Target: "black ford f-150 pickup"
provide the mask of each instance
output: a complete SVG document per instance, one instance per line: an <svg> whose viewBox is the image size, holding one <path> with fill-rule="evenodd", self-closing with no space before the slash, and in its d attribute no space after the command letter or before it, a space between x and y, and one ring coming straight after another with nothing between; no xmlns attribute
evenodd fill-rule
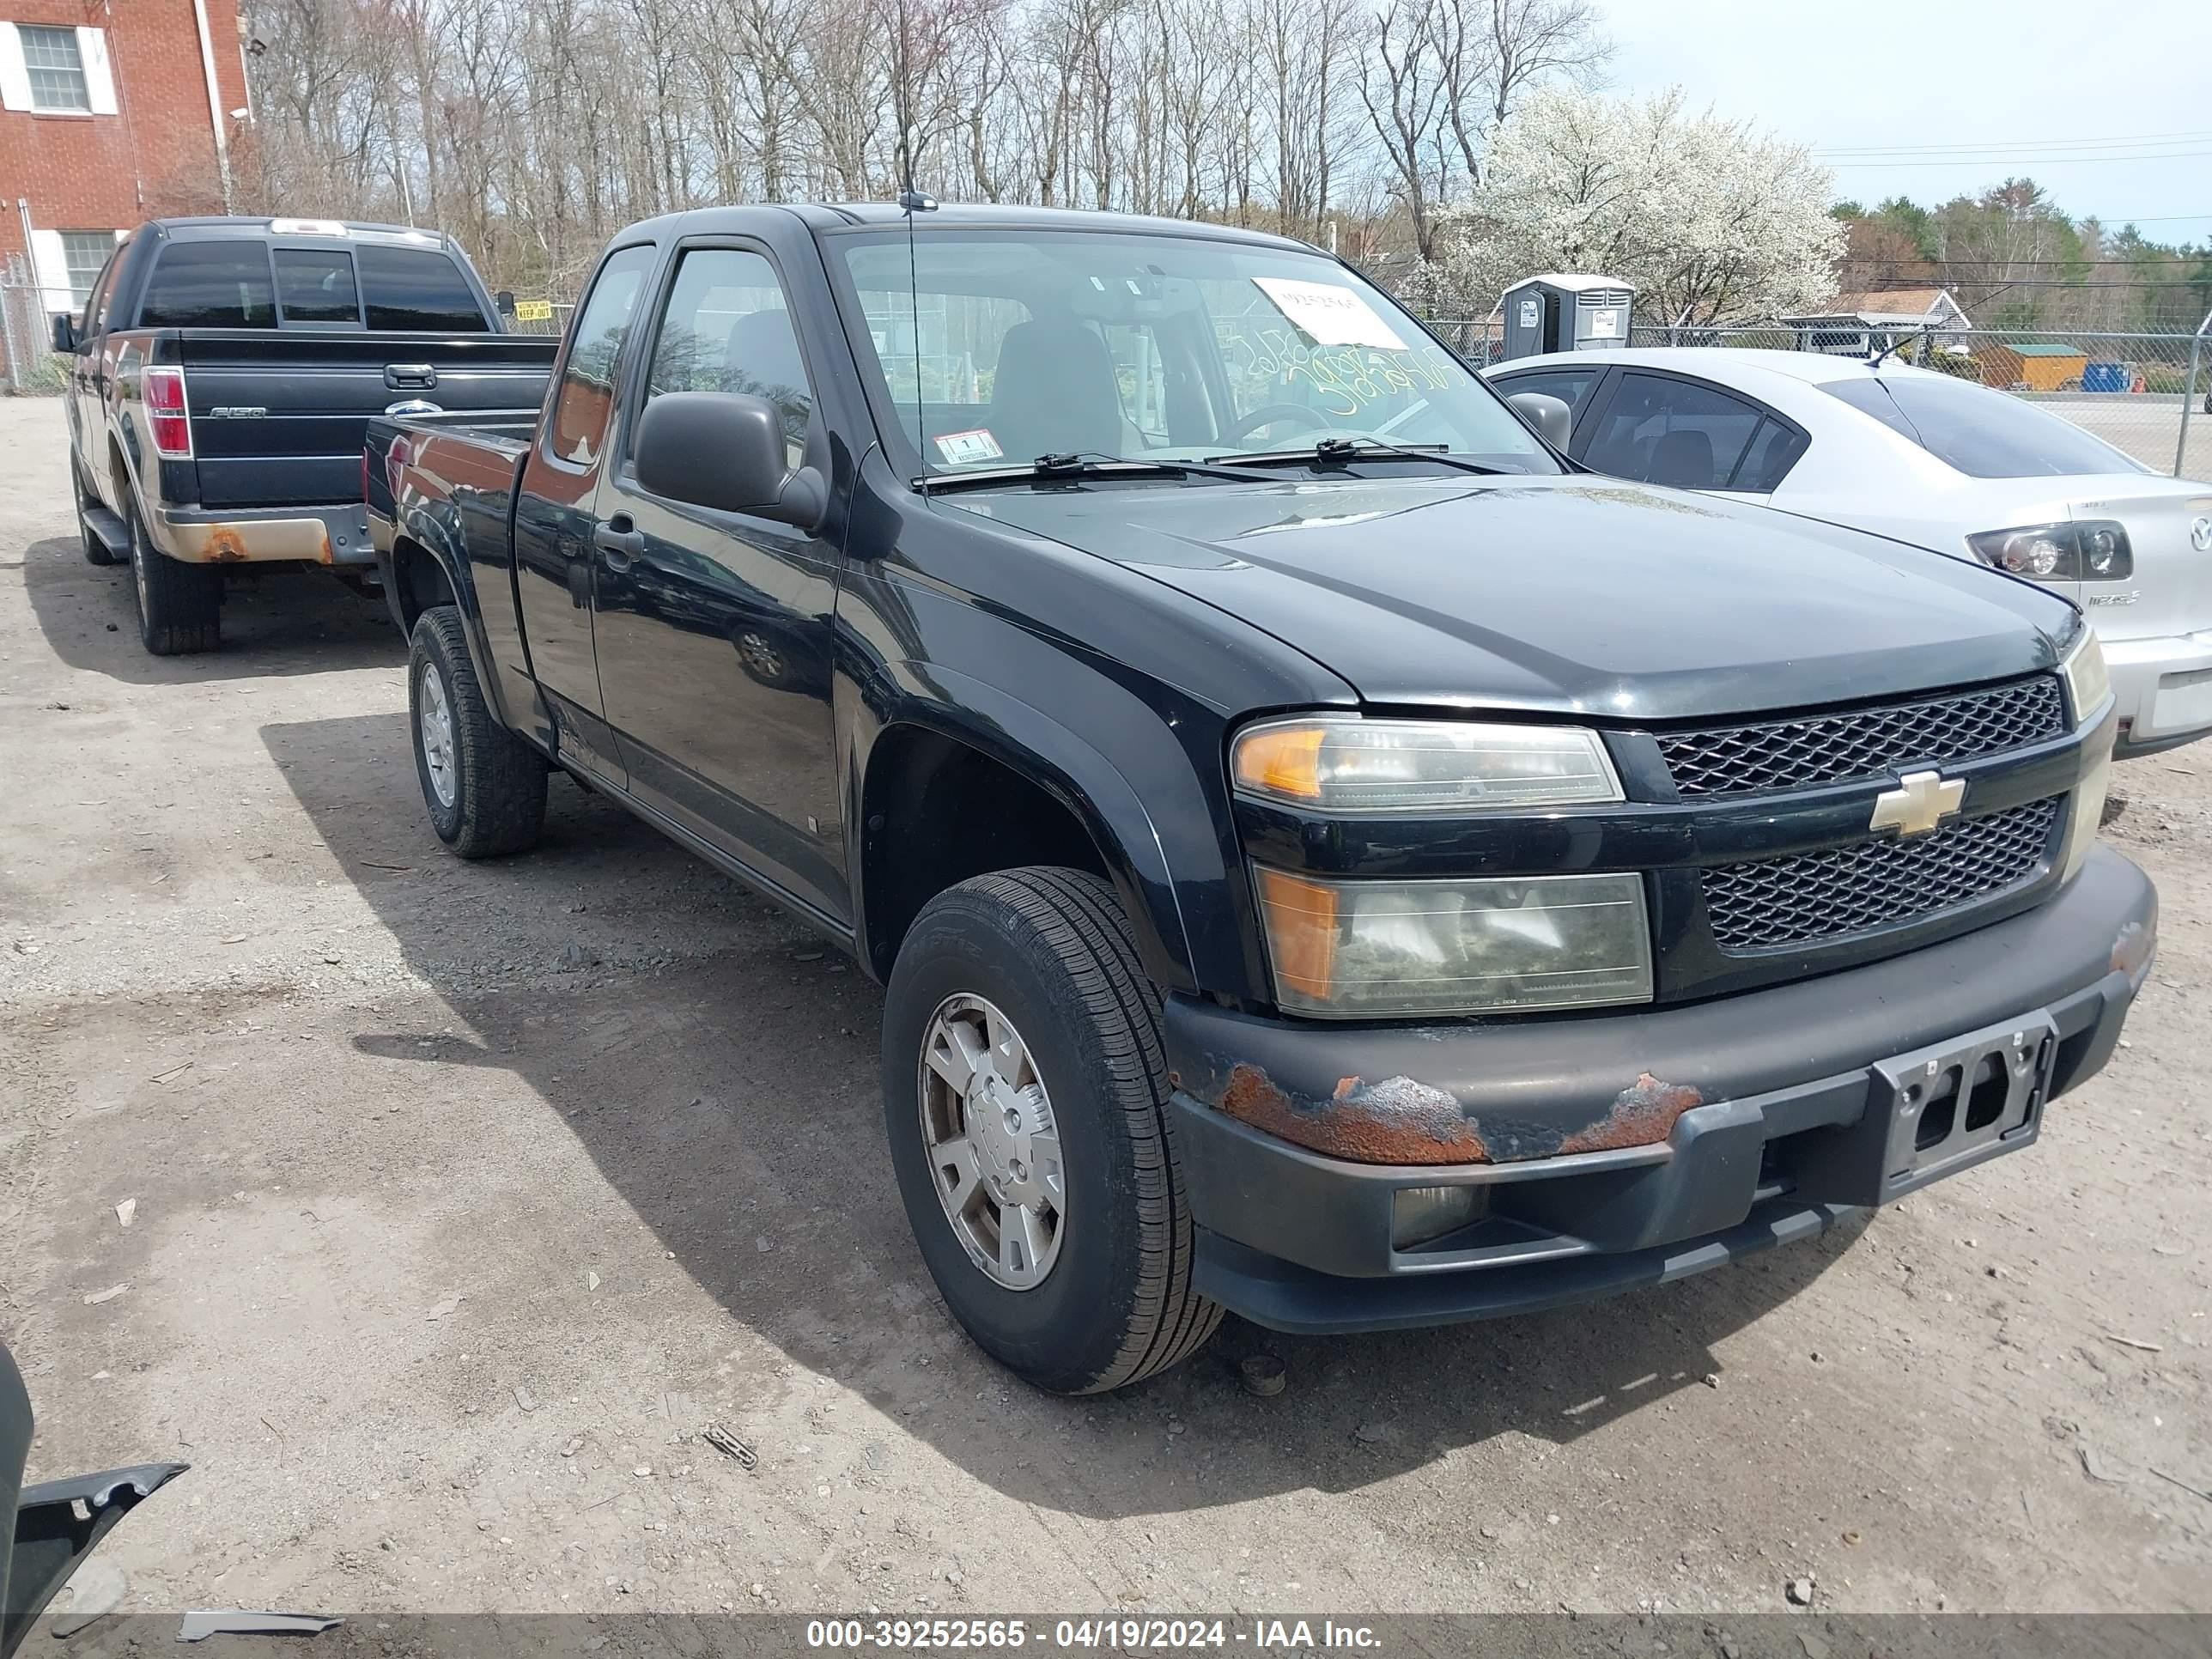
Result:
<svg viewBox="0 0 2212 1659"><path fill-rule="evenodd" d="M54 349L67 356L73 476L84 553L94 564L131 563L143 641L156 655L215 648L226 574L276 564L319 566L363 581L374 569L362 504L362 442L368 416L396 408L476 412L530 410L541 400L557 341L501 333L498 312L460 250L444 236L401 228L307 220L216 218L152 221L120 243L94 284L82 319L56 317Z"/></svg>
<svg viewBox="0 0 2212 1659"><path fill-rule="evenodd" d="M796 207L702 210L636 225L603 255L537 425L482 430L370 422L371 523L392 605L411 635L410 707L420 779L435 832L464 857L519 852L536 837L556 766L818 926L885 983L882 1081L891 1156L919 1246L951 1309L988 1351L1048 1389L1104 1389L1167 1367L1202 1343L1224 1307L1284 1330L1418 1326L1583 1300L1714 1267L2033 1141L2050 1103L2104 1064L2153 955L2155 896L2135 866L2095 843L2114 718L2096 642L2070 605L1998 572L1765 510L1578 473L1407 314L1344 266L1292 241L1196 225L1019 210Z"/></svg>

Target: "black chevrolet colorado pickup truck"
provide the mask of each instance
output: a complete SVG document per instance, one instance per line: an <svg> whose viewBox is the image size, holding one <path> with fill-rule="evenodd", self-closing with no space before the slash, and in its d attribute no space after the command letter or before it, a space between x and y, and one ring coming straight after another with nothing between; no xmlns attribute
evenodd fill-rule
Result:
<svg viewBox="0 0 2212 1659"><path fill-rule="evenodd" d="M2136 868L2095 843L2114 718L2096 641L2070 605L1996 571L1765 510L1580 473L1397 306L1343 265L1290 240L1192 224L1005 209L756 208L697 211L642 223L614 239L584 296L539 422L482 430L370 422L371 524L392 605L411 635L410 709L420 780L435 832L463 857L520 852L537 836L556 767L818 927L885 984L882 1085L892 1161L920 1249L951 1310L988 1352L1047 1389L1100 1390L1158 1371L1200 1346L1224 1308L1288 1331L1405 1327L1579 1302L1717 1267L2033 1141L2050 1103L2105 1063L2154 951L2155 896Z"/></svg>
<svg viewBox="0 0 2212 1659"><path fill-rule="evenodd" d="M68 358L67 404L73 479L84 554L94 564L130 562L143 645L157 655L215 648L226 575L273 565L319 566L362 581L374 572L362 501L362 440L368 416L397 408L475 412L530 410L541 400L557 341L501 333L498 312L460 250L443 236L396 227L276 218L155 220L120 243L94 284L82 319L56 317L54 348Z"/></svg>

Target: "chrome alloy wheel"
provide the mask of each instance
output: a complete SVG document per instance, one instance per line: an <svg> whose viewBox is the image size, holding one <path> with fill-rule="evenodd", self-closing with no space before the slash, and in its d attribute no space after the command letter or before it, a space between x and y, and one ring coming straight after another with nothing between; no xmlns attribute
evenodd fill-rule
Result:
<svg viewBox="0 0 2212 1659"><path fill-rule="evenodd" d="M426 769L440 805L450 808L454 805L457 787L454 730L450 705L441 675L433 664L426 664L420 678L418 723Z"/></svg>
<svg viewBox="0 0 2212 1659"><path fill-rule="evenodd" d="M936 1194L954 1232L975 1264L998 1285L1016 1291L1036 1289L1053 1270L1065 1235L1066 1197L1060 1140L1049 1097L1027 1044L1002 1012L983 998L961 993L942 1002L924 1030L918 1084L922 1134Z"/></svg>

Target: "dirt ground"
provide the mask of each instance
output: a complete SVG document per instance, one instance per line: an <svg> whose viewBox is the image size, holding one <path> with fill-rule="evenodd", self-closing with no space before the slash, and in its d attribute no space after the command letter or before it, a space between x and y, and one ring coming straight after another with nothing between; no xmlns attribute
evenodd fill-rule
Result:
<svg viewBox="0 0 2212 1659"><path fill-rule="evenodd" d="M231 605L222 654L158 661L137 645L125 574L87 566L74 538L58 404L0 402L0 1322L41 1412L33 1476L167 1457L194 1465L102 1550L130 1576L129 1608L231 1605L343 1611L827 1610L1782 1610L1793 1577L1834 1610L2211 1610L2212 1084L2199 1066L2212 962L2212 745L2124 767L2130 808L2110 834L2156 876L2165 906L2160 960L2111 1069L2055 1109L2040 1146L1922 1194L1858 1229L1595 1310L1380 1339L1291 1341L1232 1322L1194 1364L1120 1396L1068 1403L1016 1385L964 1343L921 1272L885 1160L874 1073L878 995L856 972L702 865L560 781L542 851L473 866L444 855L426 826L409 753L400 642L375 608L320 579L272 580ZM1243 1393L1234 1360L1265 1346L1288 1364L1280 1397ZM714 1423L756 1449L751 1471L698 1438Z"/></svg>

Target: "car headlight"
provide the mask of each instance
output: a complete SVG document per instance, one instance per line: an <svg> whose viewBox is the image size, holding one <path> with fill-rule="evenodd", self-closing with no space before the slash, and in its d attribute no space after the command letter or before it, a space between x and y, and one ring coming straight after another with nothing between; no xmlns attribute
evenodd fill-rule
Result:
<svg viewBox="0 0 2212 1659"><path fill-rule="evenodd" d="M1231 768L1236 790L1249 796L1322 811L1343 813L1450 812L1620 801L1625 797L1601 739L1589 729L1475 722L1373 720L1348 715L1317 715L1261 722L1240 732L1231 746Z"/></svg>
<svg viewBox="0 0 2212 1659"><path fill-rule="evenodd" d="M2099 714L2112 692L2108 670L2098 636L2086 621L2078 630L2075 641L2062 660L2060 672L2068 689L2070 717L2078 727Z"/></svg>
<svg viewBox="0 0 2212 1659"><path fill-rule="evenodd" d="M1289 1012L1335 1018L1442 1015L1590 1006L1648 1001L1653 994L1652 961L1643 882L1634 874L1596 874L1461 880L1327 880L1258 866L1255 872L1278 1004Z"/></svg>
<svg viewBox="0 0 2212 1659"><path fill-rule="evenodd" d="M2045 580L2118 580L2133 574L2132 548L2124 525L2110 520L2071 520L1973 534L1966 538L1970 548L1983 562L2015 574Z"/></svg>

